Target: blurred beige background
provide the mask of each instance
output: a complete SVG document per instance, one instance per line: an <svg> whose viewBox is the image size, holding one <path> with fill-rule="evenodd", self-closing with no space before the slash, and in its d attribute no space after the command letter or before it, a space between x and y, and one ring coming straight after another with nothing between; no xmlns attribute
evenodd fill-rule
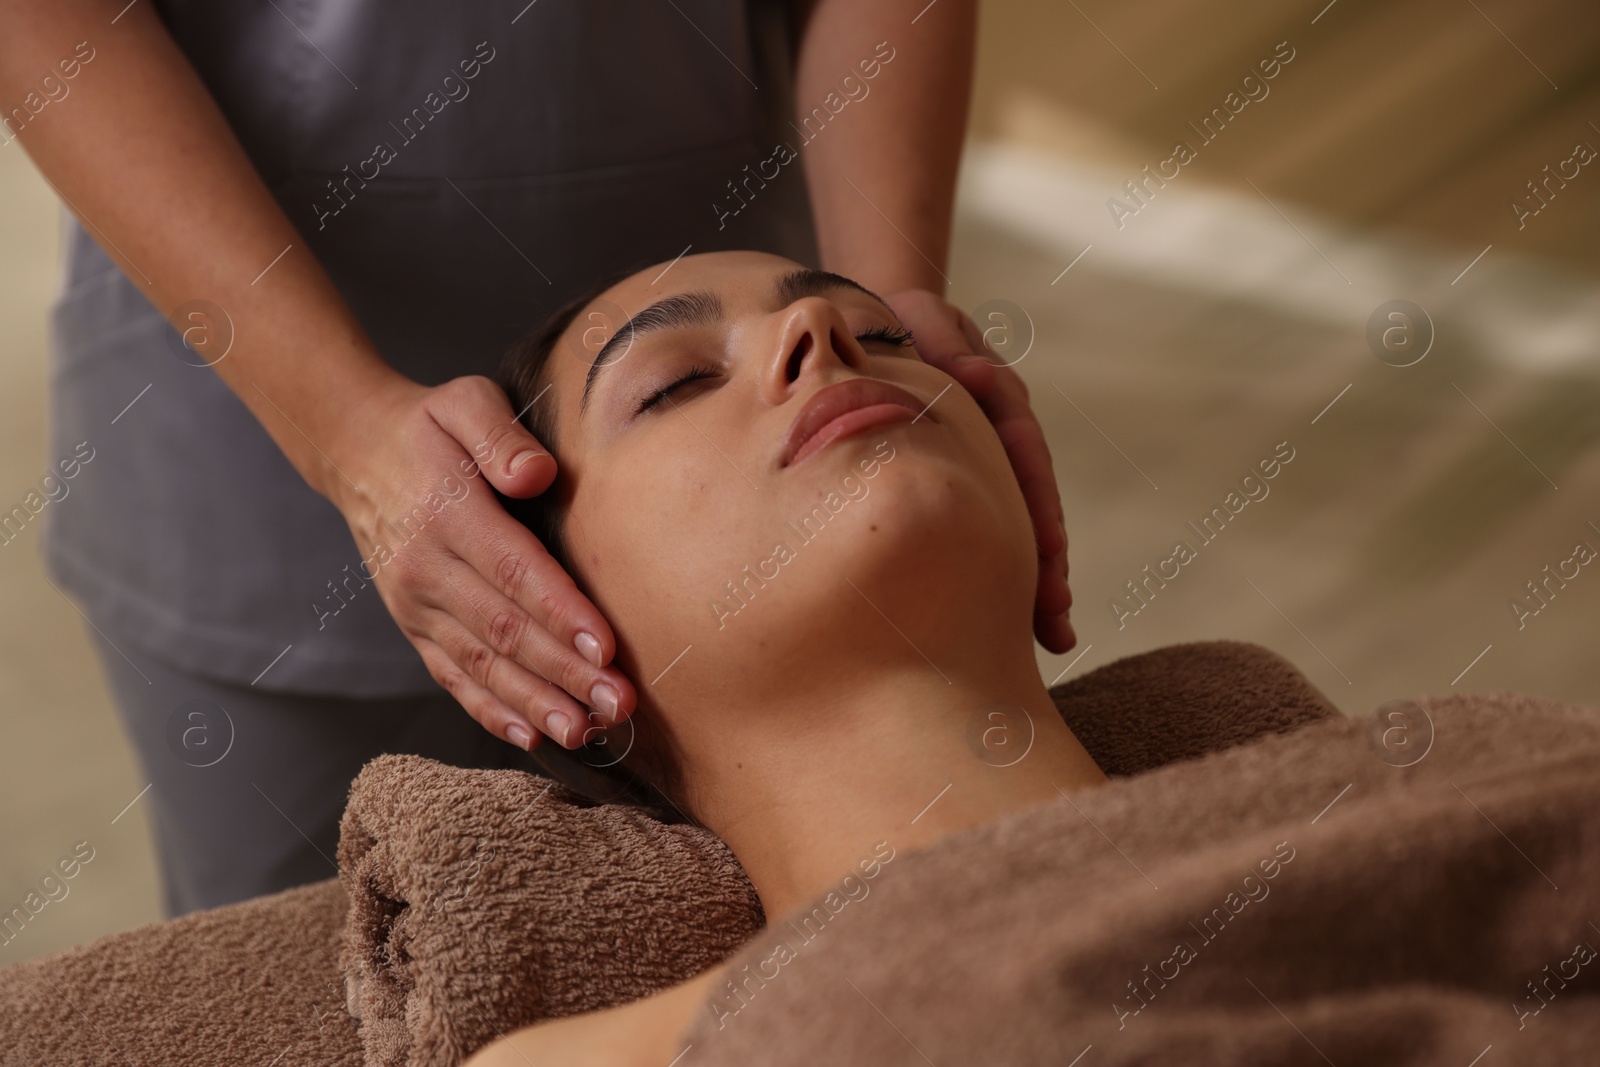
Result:
<svg viewBox="0 0 1600 1067"><path fill-rule="evenodd" d="M1571 2L1319 0L1270 12L1238 0L1188 4L1006 1L985 8L970 145L958 206L950 297L979 316L1025 379L1051 442L1071 535L1078 649L1039 660L1047 682L1165 643L1225 636L1259 642L1286 654L1351 715L1390 699L1451 690L1521 690L1586 704L1600 702L1600 567L1585 567L1521 630L1508 602L1545 568L1570 558L1577 541L1600 545L1600 164L1584 166L1520 227L1510 202L1583 143L1600 150L1600 9ZM136 769L74 608L42 575L36 525L0 551L0 679L6 707L0 755L0 905L9 910L78 839L91 841L96 858L0 955L1 966L160 917L156 876ZM16 145L0 153L0 499L21 498L46 469L47 314L58 267L56 201ZM1437 334L1425 358L1404 369L1378 361L1365 338L1369 315L1397 297L1423 306ZM1282 440L1295 457L1210 545L1188 531ZM1197 557L1121 627L1108 603L1184 538ZM1291 58L1207 144L1191 129L1283 43ZM1126 198L1122 184L1171 156L1181 138L1196 155L1141 205ZM1133 212L1116 224L1106 201L1119 195Z"/></svg>

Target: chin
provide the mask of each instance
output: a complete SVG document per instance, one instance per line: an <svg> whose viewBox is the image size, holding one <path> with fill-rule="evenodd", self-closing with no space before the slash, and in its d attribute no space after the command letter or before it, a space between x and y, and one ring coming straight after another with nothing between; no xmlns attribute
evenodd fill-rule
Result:
<svg viewBox="0 0 1600 1067"><path fill-rule="evenodd" d="M997 471L972 463L972 456L924 446L899 434L879 434L837 443L826 453L810 457L806 493L793 495L775 520L790 551L786 560L773 553L726 585L717 630L760 649L763 663L789 665L773 673L787 684L827 662L875 665L909 656L919 666L943 651L970 655L975 627L999 649L1018 641L1031 649L1031 620L1038 565L1027 509L1009 465Z"/></svg>

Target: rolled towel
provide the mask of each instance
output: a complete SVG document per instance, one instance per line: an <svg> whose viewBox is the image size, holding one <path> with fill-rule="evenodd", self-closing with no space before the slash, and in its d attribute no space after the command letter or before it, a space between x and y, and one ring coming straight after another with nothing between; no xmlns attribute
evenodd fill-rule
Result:
<svg viewBox="0 0 1600 1067"><path fill-rule="evenodd" d="M385 755L368 763L353 783L339 842L340 877L351 904L339 963L347 982L347 1007L357 1017L368 1067L448 1067L514 1027L634 1000L687 979L726 957L765 925L759 899L732 853L716 835L692 824L669 824L643 808L617 804L594 806L553 780L517 771L461 769L416 756Z"/></svg>
<svg viewBox="0 0 1600 1067"><path fill-rule="evenodd" d="M1237 641L1206 641L1171 645L1118 659L1051 688L1051 695L1064 720L1097 764L1111 777L1130 776L1172 763L1228 749L1268 734L1290 732L1317 721L1340 716L1338 708L1292 663L1263 646Z"/></svg>

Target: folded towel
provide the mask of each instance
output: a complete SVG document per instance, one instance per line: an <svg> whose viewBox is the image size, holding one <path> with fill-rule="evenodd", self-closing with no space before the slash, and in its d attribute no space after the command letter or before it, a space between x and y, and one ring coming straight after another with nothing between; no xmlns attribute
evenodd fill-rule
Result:
<svg viewBox="0 0 1600 1067"><path fill-rule="evenodd" d="M1517 1063L1595 1063L1600 1035L1600 710L1504 695L1420 700L1400 719L1387 706L1364 720L1336 718L1128 778L950 835L886 863L865 894L834 914L813 900L797 925L778 920L727 961L731 979L691 1018L679 1067L837 1063L1035 1064L1338 1065ZM1394 729L1411 731L1414 747L1401 751Z"/></svg>
<svg viewBox="0 0 1600 1067"><path fill-rule="evenodd" d="M462 770L417 757L384 756L367 765L352 786L339 846L341 877L352 903L342 964L370 1067L445 1067L515 1027L636 999L685 980L733 952L765 925L759 900L731 852L713 833L693 825L664 823L643 809L617 804L590 806L563 786L521 772ZM1338 715L1296 668L1263 647L1233 642L1209 642L1165 648L1118 661L1051 690L1059 711L1107 774L1125 775Z"/></svg>

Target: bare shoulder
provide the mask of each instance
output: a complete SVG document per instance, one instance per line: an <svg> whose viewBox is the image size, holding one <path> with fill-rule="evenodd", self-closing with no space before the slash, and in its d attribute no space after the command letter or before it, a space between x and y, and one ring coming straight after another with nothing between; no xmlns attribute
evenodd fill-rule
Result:
<svg viewBox="0 0 1600 1067"><path fill-rule="evenodd" d="M466 1061L465 1067L526 1067L530 1063L558 1063L566 1067L666 1067L683 1051L682 1034L688 1030L692 1015L708 997L722 970L720 964L665 990L622 1006L550 1020L517 1030L483 1048Z"/></svg>

